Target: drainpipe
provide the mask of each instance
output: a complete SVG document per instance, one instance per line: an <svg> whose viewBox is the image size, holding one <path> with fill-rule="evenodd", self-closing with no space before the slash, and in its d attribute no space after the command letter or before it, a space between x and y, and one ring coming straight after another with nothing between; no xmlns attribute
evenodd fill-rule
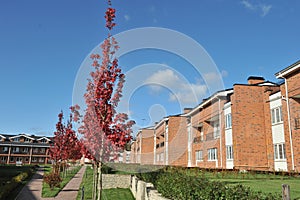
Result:
<svg viewBox="0 0 300 200"><path fill-rule="evenodd" d="M219 129L220 133L219 131L220 137L220 157L221 167L220 165L221 169L223 167L222 160L222 139L221 124L222 120L220 119L222 119L221 112L221 100L222 99L218 98L219 115Z"/></svg>
<svg viewBox="0 0 300 200"><path fill-rule="evenodd" d="M289 103L288 90L288 84L286 78L285 78L281 76L285 81L286 98L287 109L288 119L289 135L291 152L292 166L292 170L294 170L294 155L293 148L292 133L291 124L290 109Z"/></svg>
<svg viewBox="0 0 300 200"><path fill-rule="evenodd" d="M166 126L167 120L164 124L165 128L165 164L168 165L168 152L169 154L168 149L168 132L169 132L167 128L167 124ZM169 120L168 121L169 123ZM168 126L169 128L169 125Z"/></svg>
<svg viewBox="0 0 300 200"><path fill-rule="evenodd" d="M191 152L192 148L191 150L192 141L191 143L192 139L192 117L190 117L190 123L189 123L187 128L188 132L188 167L191 167L192 166L191 161Z"/></svg>
<svg viewBox="0 0 300 200"><path fill-rule="evenodd" d="M156 164L156 130L154 130L154 150L153 151L154 155L153 159L154 157L153 164Z"/></svg>

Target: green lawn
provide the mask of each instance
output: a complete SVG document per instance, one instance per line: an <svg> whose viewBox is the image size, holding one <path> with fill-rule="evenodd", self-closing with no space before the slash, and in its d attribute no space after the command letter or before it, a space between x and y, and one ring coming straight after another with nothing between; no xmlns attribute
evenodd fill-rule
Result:
<svg viewBox="0 0 300 200"><path fill-rule="evenodd" d="M55 197L64 187L76 174L79 170L80 170L81 166L79 166L72 169L68 170L67 176L64 178L60 185L60 188L55 187L52 191L49 186L49 185L44 182L43 183L42 193L42 197ZM51 173L49 172L53 169L50 167L46 167L45 169L45 173Z"/></svg>
<svg viewBox="0 0 300 200"><path fill-rule="evenodd" d="M77 200L81 200L82 190L81 190L84 185L84 198L85 200L92 199L93 181L93 170L92 168L88 166L86 169L80 188L80 190L78 193ZM105 200L112 200L116 199L123 200L134 200L133 196L130 190L131 189L124 189L118 188L116 189L104 189L102 192L102 199Z"/></svg>
<svg viewBox="0 0 300 200"><path fill-rule="evenodd" d="M204 176L208 178L213 181L215 180L225 182L229 184L241 184L247 186L256 191L261 191L265 193L281 193L282 184L288 184L290 187L291 199L300 199L300 178L296 177L287 176L283 174L281 175L267 174L245 173L245 174L230 172L221 172L217 173L205 172L203 173L199 173L198 176Z"/></svg>

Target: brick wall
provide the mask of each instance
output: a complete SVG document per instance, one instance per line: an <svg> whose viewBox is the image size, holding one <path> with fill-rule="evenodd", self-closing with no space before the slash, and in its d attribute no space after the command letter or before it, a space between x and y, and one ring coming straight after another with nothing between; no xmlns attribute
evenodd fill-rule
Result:
<svg viewBox="0 0 300 200"><path fill-rule="evenodd" d="M270 170L270 164L267 158L272 156L271 127L270 122L270 108L268 102L268 95L265 95L266 87L262 86L240 85L234 85L234 93L231 97L232 109L232 126L233 138L234 160L234 164L235 168L242 169L265 170Z"/></svg>

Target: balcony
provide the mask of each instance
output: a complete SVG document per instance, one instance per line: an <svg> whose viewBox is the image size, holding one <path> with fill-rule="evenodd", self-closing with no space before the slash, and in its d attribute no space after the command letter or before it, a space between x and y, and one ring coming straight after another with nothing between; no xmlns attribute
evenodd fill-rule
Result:
<svg viewBox="0 0 300 200"><path fill-rule="evenodd" d="M202 139L201 136L197 136L199 137L195 137L193 141L193 143L199 143L203 141L203 137Z"/></svg>
<svg viewBox="0 0 300 200"><path fill-rule="evenodd" d="M295 120L295 128L294 126L295 130L300 129L300 117L298 118L293 119Z"/></svg>
<svg viewBox="0 0 300 200"><path fill-rule="evenodd" d="M216 139L220 137L220 132L218 131L214 131L216 132L211 132L206 134L206 141L208 141Z"/></svg>

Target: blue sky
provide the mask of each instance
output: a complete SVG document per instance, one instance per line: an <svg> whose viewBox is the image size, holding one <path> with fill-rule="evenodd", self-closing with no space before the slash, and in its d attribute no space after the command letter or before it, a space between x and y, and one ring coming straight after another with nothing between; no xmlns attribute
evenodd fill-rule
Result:
<svg viewBox="0 0 300 200"><path fill-rule="evenodd" d="M20 132L51 135L54 131L59 111L68 112L68 108L72 103L73 86L79 69L87 55L105 38L107 33L104 27L105 0L91 0L87 1L79 0L0 0L0 89L1 95L0 114L0 133L20 133ZM212 0L169 1L147 0L116 0L112 2L117 11L117 25L112 34L117 34L127 30L145 27L158 27L171 29L191 37L203 47L214 61L222 77L225 88L230 88L235 83L245 83L248 76L253 75L262 76L271 81L277 81L274 76L275 73L300 59L300 42L299 38L300 32L299 24L300 14L297 10L300 5L299 1L244 0L238 1ZM188 62L183 59L169 53L155 50L144 50L130 53L120 58L120 64L125 72L129 72L133 67L149 63L157 63L168 67L149 73L148 77L144 77L145 82L163 79L168 87L164 88L155 85L143 86L134 91L127 103L131 116L141 126L150 125L164 115L180 113L182 108L172 97L169 86L173 86L178 83L175 94L186 94L184 90L187 83L180 82L178 78L181 74L199 92L204 84L203 77L198 76ZM204 91L199 93L199 99L207 97L208 93ZM183 102L185 106L191 107L199 102ZM176 70L177 74L173 73L171 69Z"/></svg>

